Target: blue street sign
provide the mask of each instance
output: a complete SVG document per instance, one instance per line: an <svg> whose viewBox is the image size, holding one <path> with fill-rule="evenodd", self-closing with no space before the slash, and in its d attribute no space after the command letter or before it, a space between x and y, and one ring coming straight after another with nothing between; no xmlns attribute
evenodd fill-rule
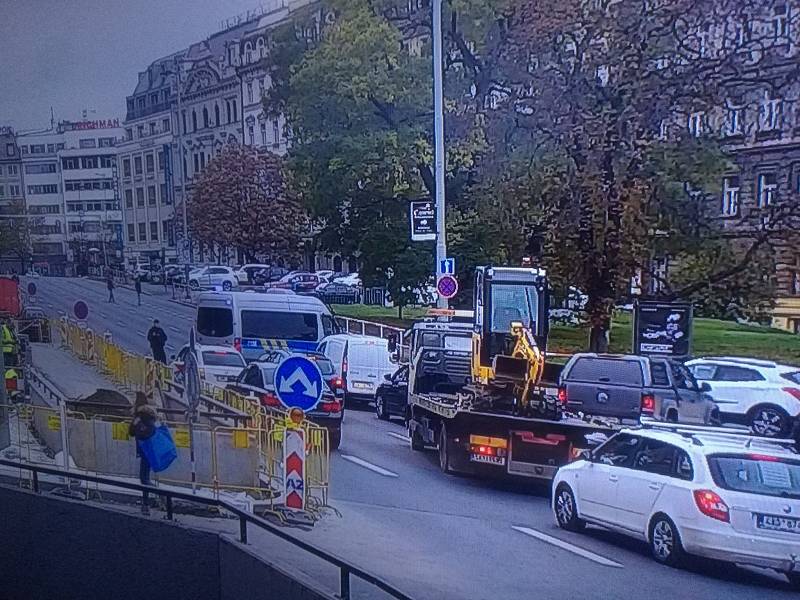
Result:
<svg viewBox="0 0 800 600"><path fill-rule="evenodd" d="M455 274L455 258L446 258L440 261L440 274L445 275L451 275Z"/></svg>
<svg viewBox="0 0 800 600"><path fill-rule="evenodd" d="M301 356L290 356L282 361L276 369L274 378L276 394L283 405L287 408L299 408L306 412L316 407L322 396L324 386L322 376L318 367L313 361Z"/></svg>

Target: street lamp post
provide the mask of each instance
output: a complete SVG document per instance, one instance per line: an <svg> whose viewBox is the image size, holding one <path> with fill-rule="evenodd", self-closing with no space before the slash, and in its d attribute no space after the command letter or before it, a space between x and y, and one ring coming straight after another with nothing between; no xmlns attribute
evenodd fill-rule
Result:
<svg viewBox="0 0 800 600"><path fill-rule="evenodd" d="M444 123L443 104L443 60L442 37L442 0L432 0L433 73L434 113L435 169L435 189L436 223L437 234L436 241L436 269L437 279L443 275L442 267L447 254L446 244L445 185ZM448 308L448 300L439 295L437 302L438 308Z"/></svg>

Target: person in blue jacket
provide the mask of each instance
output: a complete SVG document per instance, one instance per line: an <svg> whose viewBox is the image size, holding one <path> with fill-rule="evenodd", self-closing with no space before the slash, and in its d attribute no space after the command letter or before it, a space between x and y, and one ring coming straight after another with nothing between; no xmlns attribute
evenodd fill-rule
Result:
<svg viewBox="0 0 800 600"><path fill-rule="evenodd" d="M158 425L158 417L155 408L149 404L146 395L142 392L137 392L133 412L133 418L129 426L129 435L135 438L137 455L140 459L140 481L142 485L153 485L150 479L151 467L145 455L140 451L138 442L146 440L153 436ZM142 514L149 514L149 494L147 490L143 491L142 510Z"/></svg>

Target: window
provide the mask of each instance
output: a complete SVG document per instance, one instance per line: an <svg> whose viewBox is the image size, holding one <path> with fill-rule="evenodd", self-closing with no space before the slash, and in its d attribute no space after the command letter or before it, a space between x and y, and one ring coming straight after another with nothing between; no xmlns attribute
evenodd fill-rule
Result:
<svg viewBox="0 0 800 600"><path fill-rule="evenodd" d="M242 310L241 315L242 338L273 339L307 341L316 341L318 337L318 328L317 315L313 313L287 312L255 310Z"/></svg>
<svg viewBox="0 0 800 600"><path fill-rule="evenodd" d="M238 115L237 102L235 98L232 102L233 121L238 121Z"/></svg>
<svg viewBox="0 0 800 600"><path fill-rule="evenodd" d="M153 185L147 187L147 200L148 206L156 206L156 187Z"/></svg>
<svg viewBox="0 0 800 600"><path fill-rule="evenodd" d="M126 177L130 177L131 175L131 166L130 159L124 159L123 162L123 176Z"/></svg>
<svg viewBox="0 0 800 600"><path fill-rule="evenodd" d="M568 379L576 381L595 382L604 382L613 381L619 384L642 386L642 373L640 363L635 360L627 360L587 357L578 359L566 375Z"/></svg>
<svg viewBox="0 0 800 600"><path fill-rule="evenodd" d="M667 476L673 475L673 466L676 448L666 443L650 439L645 439L634 455L633 468L639 470L651 473Z"/></svg>
<svg viewBox="0 0 800 600"><path fill-rule="evenodd" d="M743 122L743 118L744 108L740 107L736 107L728 106L724 130L724 135L731 136L743 135L744 131Z"/></svg>
<svg viewBox="0 0 800 600"><path fill-rule="evenodd" d="M197 115L195 110L192 110L192 121L193 131L195 131L198 129L197 122Z"/></svg>
<svg viewBox="0 0 800 600"><path fill-rule="evenodd" d="M148 124L149 128L149 134L151 135L155 135L157 131L157 126L156 122L151 122Z"/></svg>
<svg viewBox="0 0 800 600"><path fill-rule="evenodd" d="M97 142L95 138L84 138L79 140L79 148L94 148L97 146Z"/></svg>
<svg viewBox="0 0 800 600"><path fill-rule="evenodd" d="M197 311L197 331L202 335L213 337L227 337L233 335L233 314L231 309L223 308L199 307Z"/></svg>
<svg viewBox="0 0 800 600"><path fill-rule="evenodd" d="M757 207L762 208L769 206L775 199L777 187L777 176L773 173L766 174L762 174L758 176L758 186Z"/></svg>
<svg viewBox="0 0 800 600"><path fill-rule="evenodd" d="M170 124L170 119L168 118L164 118L166 119L162 119L161 126L162 133L163 132L169 132L171 127Z"/></svg>
<svg viewBox="0 0 800 600"><path fill-rule="evenodd" d="M145 136L145 132L144 125L138 125L137 128L137 135L139 139L144 138Z"/></svg>
<svg viewBox="0 0 800 600"><path fill-rule="evenodd" d="M252 81L248 81L246 85L248 102L251 103L253 102L253 85Z"/></svg>
<svg viewBox="0 0 800 600"><path fill-rule="evenodd" d="M0 197L4 197L5 195L5 187L1 185L0 186Z"/></svg>
<svg viewBox="0 0 800 600"><path fill-rule="evenodd" d="M700 137L704 132L705 112L701 111L697 111L690 114L688 118L688 132L694 137Z"/></svg>
<svg viewBox="0 0 800 600"><path fill-rule="evenodd" d="M150 104L153 105L157 105L158 103L158 94L157 92L155 93L151 93L150 96Z"/></svg>
<svg viewBox="0 0 800 600"><path fill-rule="evenodd" d="M30 145L30 153L33 154L42 154L46 152L46 148L44 144L39 144L35 145L34 144Z"/></svg>
<svg viewBox="0 0 800 600"><path fill-rule="evenodd" d="M267 136L266 123L261 121L260 125L261 139L261 144L264 146L268 145L267 144Z"/></svg>
<svg viewBox="0 0 800 600"><path fill-rule="evenodd" d="M21 195L20 191L20 187L19 185L15 185L11 184L9 188L9 192L10 196L15 197L17 197Z"/></svg>
<svg viewBox="0 0 800 600"><path fill-rule="evenodd" d="M157 221L150 221L150 237L151 241L158 241L159 237L159 225Z"/></svg>
<svg viewBox="0 0 800 600"><path fill-rule="evenodd" d="M691 372L683 365L681 363L670 361L669 364L675 388L695 391L699 391L699 387Z"/></svg>
<svg viewBox="0 0 800 600"><path fill-rule="evenodd" d="M171 204L171 200L168 195L168 191L166 183L162 183L160 186L160 195L161 203L167 205Z"/></svg>
<svg viewBox="0 0 800 600"><path fill-rule="evenodd" d="M146 223L142 222L138 223L138 233L139 241L143 242L146 241Z"/></svg>
<svg viewBox="0 0 800 600"><path fill-rule="evenodd" d="M12 143L7 143L6 148L6 154L9 156L15 156L16 154L16 148L14 144Z"/></svg>
<svg viewBox="0 0 800 600"><path fill-rule="evenodd" d="M131 128L126 128L125 131L126 139L129 140L129 141L133 139L133 129Z"/></svg>
<svg viewBox="0 0 800 600"><path fill-rule="evenodd" d="M136 156L134 159L134 171L135 175L142 175L142 160L141 156Z"/></svg>
<svg viewBox="0 0 800 600"><path fill-rule="evenodd" d="M57 163L45 163L41 164L27 165L25 167L25 174L38 174L57 173ZM73 161L76 159L64 159Z"/></svg>
<svg viewBox="0 0 800 600"><path fill-rule="evenodd" d="M199 160L199 156L198 153L194 153L193 157L194 161L194 173L198 173L200 170Z"/></svg>
<svg viewBox="0 0 800 600"><path fill-rule="evenodd" d="M127 230L128 240L130 242L134 242L136 241L135 236L135 229L134 224L129 223L127 226Z"/></svg>
<svg viewBox="0 0 800 600"><path fill-rule="evenodd" d="M181 113L183 133L186 134L187 132L186 111L185 112L185 110Z"/></svg>
<svg viewBox="0 0 800 600"><path fill-rule="evenodd" d="M71 202L67 204L67 212L80 212L84 210L84 206L83 203L77 203Z"/></svg>
<svg viewBox="0 0 800 600"><path fill-rule="evenodd" d="M112 147L115 145L115 141L113 137L105 137L101 138L98 138L98 146L101 147Z"/></svg>
<svg viewBox="0 0 800 600"><path fill-rule="evenodd" d="M112 168L114 164L114 156L100 156L99 158L100 168Z"/></svg>
<svg viewBox="0 0 800 600"><path fill-rule="evenodd" d="M764 99L760 107L760 118L759 123L761 131L772 131L780 128L782 113L782 100L778 98L772 98L766 93Z"/></svg>
<svg viewBox="0 0 800 600"><path fill-rule="evenodd" d="M202 171L205 167L206 161L206 156L205 152L200 152L200 167Z"/></svg>
<svg viewBox="0 0 800 600"><path fill-rule="evenodd" d="M231 105L229 100L226 100L226 111L227 123L231 123L231 118L232 114L231 109Z"/></svg>
<svg viewBox="0 0 800 600"><path fill-rule="evenodd" d="M757 370L736 366L718 365L713 381L743 382L762 381L765 379Z"/></svg>
<svg viewBox="0 0 800 600"><path fill-rule="evenodd" d="M639 438L629 434L618 434L610 439L595 451L593 459L597 462L607 465L623 467L630 467L634 451L639 444Z"/></svg>
<svg viewBox="0 0 800 600"><path fill-rule="evenodd" d="M253 124L248 126L248 131L249 143L251 146L255 144L255 137Z"/></svg>
<svg viewBox="0 0 800 600"><path fill-rule="evenodd" d="M740 185L740 180L738 176L724 177L723 184L722 211L723 216L735 216L738 214Z"/></svg>
<svg viewBox="0 0 800 600"><path fill-rule="evenodd" d="M202 113L203 119L203 124L204 128L208 128L210 126L209 115L207 107L203 107Z"/></svg>
<svg viewBox="0 0 800 600"><path fill-rule="evenodd" d="M94 169L98 168L99 161L97 156L86 156L81 158L81 168L86 169Z"/></svg>
<svg viewBox="0 0 800 600"><path fill-rule="evenodd" d="M697 380L703 381L712 380L717 369L716 365L704 364L697 364L690 367L690 369Z"/></svg>
<svg viewBox="0 0 800 600"><path fill-rule="evenodd" d="M708 462L714 482L723 489L759 495L782 497L786 499L800 496L800 461L794 458L775 458L743 453L741 454L721 454L708 456Z"/></svg>
<svg viewBox="0 0 800 600"><path fill-rule="evenodd" d="M19 167L16 165L8 165L8 175L18 175L19 173Z"/></svg>
<svg viewBox="0 0 800 600"><path fill-rule="evenodd" d="M671 386L667 371L667 366L665 362L659 362L651 362L651 371L652 385L660 387L669 387Z"/></svg>
<svg viewBox="0 0 800 600"><path fill-rule="evenodd" d="M279 128L279 124L278 119L273 119L272 123L273 137L273 141L276 146L279 142L280 133Z"/></svg>
<svg viewBox="0 0 800 600"><path fill-rule="evenodd" d="M164 171L165 169L165 158L164 151L159 151L158 154L158 167L159 171Z"/></svg>
<svg viewBox="0 0 800 600"><path fill-rule="evenodd" d="M51 205L32 205L29 209L30 214L60 214L61 205L56 204Z"/></svg>
<svg viewBox="0 0 800 600"><path fill-rule="evenodd" d="M175 242L174 229L172 225L172 220L164 220L162 224L162 239L167 241L167 244L171 247L175 247Z"/></svg>
<svg viewBox="0 0 800 600"><path fill-rule="evenodd" d="M154 173L155 168L154 163L154 157L152 153L145 154L145 159L146 173L150 174Z"/></svg>
<svg viewBox="0 0 800 600"><path fill-rule="evenodd" d="M782 41L788 38L788 8L787 4L778 4L773 7L773 11L771 24L772 34L776 41Z"/></svg>
<svg viewBox="0 0 800 600"><path fill-rule="evenodd" d="M144 207L144 189L140 187L136 189L136 193L137 207Z"/></svg>
<svg viewBox="0 0 800 600"><path fill-rule="evenodd" d="M27 194L57 194L59 190L58 184L47 184L43 185L27 185Z"/></svg>
<svg viewBox="0 0 800 600"><path fill-rule="evenodd" d="M221 124L220 116L220 112L219 105L215 103L214 109L215 121L215 125L218 126Z"/></svg>

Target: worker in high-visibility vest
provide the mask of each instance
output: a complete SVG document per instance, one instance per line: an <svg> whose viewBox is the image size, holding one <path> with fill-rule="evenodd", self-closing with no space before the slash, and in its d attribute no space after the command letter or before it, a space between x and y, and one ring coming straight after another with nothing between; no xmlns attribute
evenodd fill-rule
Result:
<svg viewBox="0 0 800 600"><path fill-rule="evenodd" d="M5 371L5 384L6 392L10 395L15 394L18 390L18 375L15 369L12 368Z"/></svg>
<svg viewBox="0 0 800 600"><path fill-rule="evenodd" d="M18 342L12 328L7 320L3 320L2 326L0 326L2 338L2 349L4 356L4 361L6 366L17 366Z"/></svg>

